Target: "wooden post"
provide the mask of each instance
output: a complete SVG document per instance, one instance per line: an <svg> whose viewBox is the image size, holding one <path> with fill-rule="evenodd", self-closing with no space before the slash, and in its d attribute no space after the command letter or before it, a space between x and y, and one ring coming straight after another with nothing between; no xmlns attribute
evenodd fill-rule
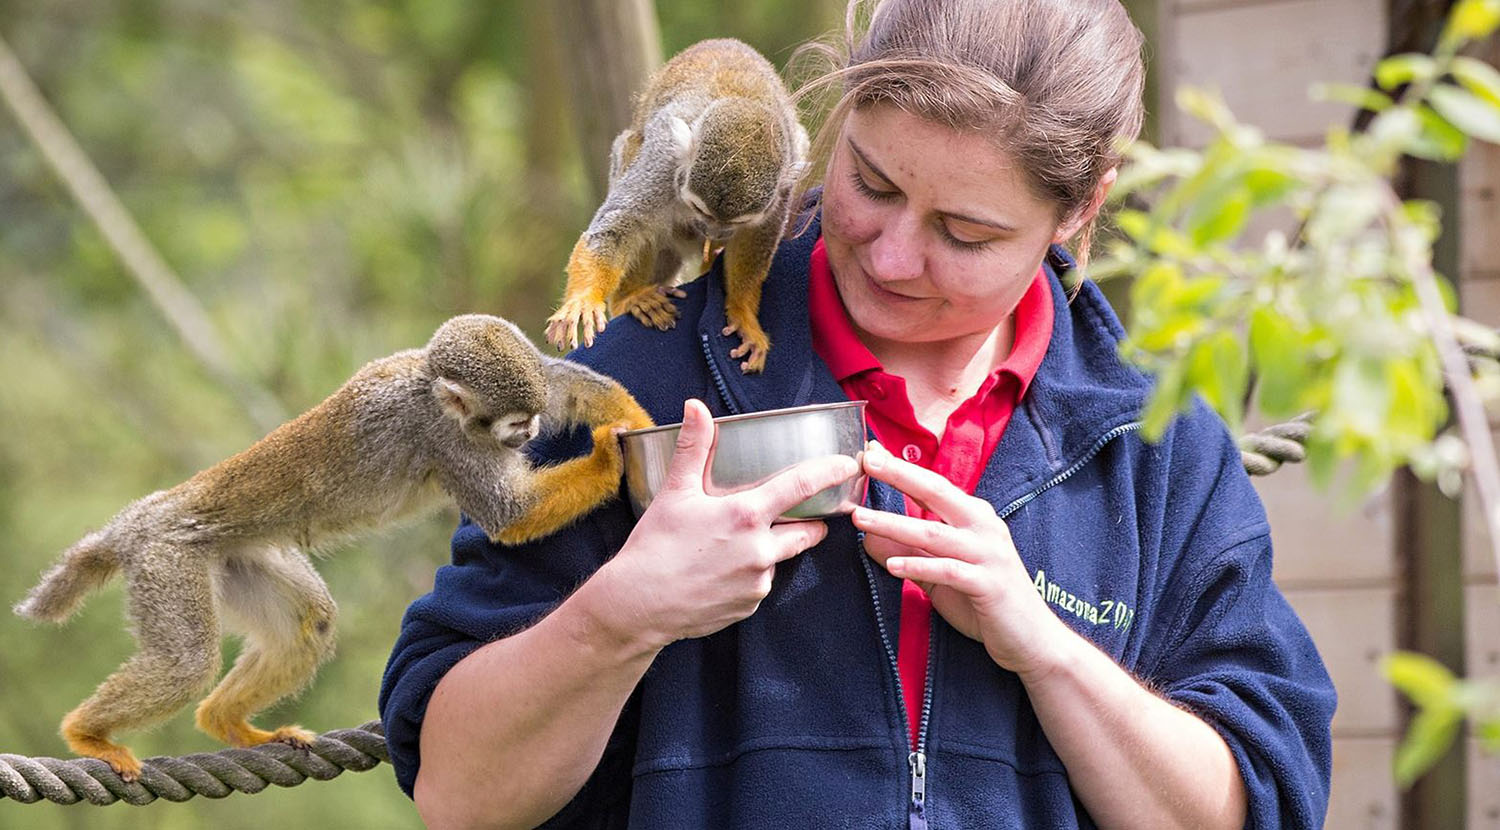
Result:
<svg viewBox="0 0 1500 830"><path fill-rule="evenodd" d="M1395 536L1400 582L1396 635L1398 648L1427 654L1461 675L1465 670L1463 563L1461 502L1443 496L1435 487L1404 471L1393 482ZM1400 796L1401 827L1409 828L1463 827L1467 817L1466 730L1440 762ZM1460 278L1459 193L1457 167L1408 159L1396 184L1401 197L1428 199L1440 206L1444 228L1434 250L1434 270L1456 281ZM1387 0L1387 54L1431 51L1453 0ZM1411 706L1403 704L1403 734L1410 726Z"/></svg>

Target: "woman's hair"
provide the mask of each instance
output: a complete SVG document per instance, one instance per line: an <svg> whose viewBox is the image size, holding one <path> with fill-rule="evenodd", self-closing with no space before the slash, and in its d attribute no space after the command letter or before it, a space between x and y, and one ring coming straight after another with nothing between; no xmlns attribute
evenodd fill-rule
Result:
<svg viewBox="0 0 1500 830"><path fill-rule="evenodd" d="M805 49L833 65L798 91L799 100L839 93L812 146L813 173L803 187L819 185L848 112L875 104L886 104L950 128L987 135L1021 164L1036 196L1058 205L1059 222L1086 208L1102 176L1119 162L1124 146L1138 135L1143 118L1143 38L1117 0L849 0L843 44L813 44ZM1079 260L1086 263L1093 221L1082 228L1076 248Z"/></svg>

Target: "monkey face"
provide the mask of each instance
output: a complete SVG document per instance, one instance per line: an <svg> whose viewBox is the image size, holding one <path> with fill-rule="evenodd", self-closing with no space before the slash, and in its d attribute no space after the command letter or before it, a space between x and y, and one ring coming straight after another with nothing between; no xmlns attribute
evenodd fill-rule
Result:
<svg viewBox="0 0 1500 830"><path fill-rule="evenodd" d="M509 412L496 417L485 414L477 415L470 419L467 427L472 433L511 449L517 449L536 436L540 426L540 415L526 412Z"/></svg>
<svg viewBox="0 0 1500 830"><path fill-rule="evenodd" d="M684 209L679 212L679 223L690 229L696 236L717 242L724 242L742 229L755 226L765 219L765 211L756 211L722 220L685 182L679 188L679 200Z"/></svg>

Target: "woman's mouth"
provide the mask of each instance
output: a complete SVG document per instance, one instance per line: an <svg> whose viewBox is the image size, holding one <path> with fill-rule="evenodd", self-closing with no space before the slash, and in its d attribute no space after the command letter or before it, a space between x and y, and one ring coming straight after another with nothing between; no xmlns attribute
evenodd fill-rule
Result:
<svg viewBox="0 0 1500 830"><path fill-rule="evenodd" d="M881 285L865 271L866 282L873 294L883 301L895 303L919 301L924 298L911 296L888 289Z"/></svg>

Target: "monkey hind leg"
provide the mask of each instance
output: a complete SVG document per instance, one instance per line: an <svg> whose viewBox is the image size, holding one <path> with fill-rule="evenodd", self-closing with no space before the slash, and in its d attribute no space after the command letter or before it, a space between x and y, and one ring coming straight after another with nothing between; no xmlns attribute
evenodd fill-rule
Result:
<svg viewBox="0 0 1500 830"><path fill-rule="evenodd" d="M502 544L515 545L547 536L565 527L618 493L623 467L619 443L612 430L618 425L607 425L593 429L594 450L590 455L536 470L529 488L534 497L533 504L522 517L503 528L494 539Z"/></svg>
<svg viewBox="0 0 1500 830"><path fill-rule="evenodd" d="M144 551L139 562L132 562L125 573L129 597L127 607L140 649L64 719L60 730L71 749L78 754L103 759L128 782L138 778L141 765L129 749L110 740L114 733L157 725L201 694L210 685L220 666L219 635L208 569L203 559L195 553L162 546Z"/></svg>
<svg viewBox="0 0 1500 830"><path fill-rule="evenodd" d="M311 680L320 664L333 654L336 607L323 582L305 555L295 551L272 550L254 558L236 556L227 560L220 577L220 589L227 625L245 634L245 644L233 667L197 709L196 724L205 733L234 746L253 746L274 740L305 748L316 738L314 733L292 724L268 731L251 725L250 718L283 698L302 690Z"/></svg>

